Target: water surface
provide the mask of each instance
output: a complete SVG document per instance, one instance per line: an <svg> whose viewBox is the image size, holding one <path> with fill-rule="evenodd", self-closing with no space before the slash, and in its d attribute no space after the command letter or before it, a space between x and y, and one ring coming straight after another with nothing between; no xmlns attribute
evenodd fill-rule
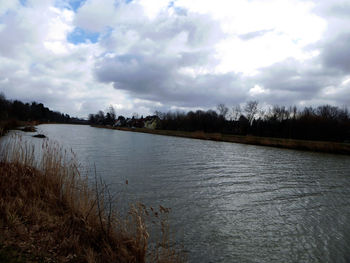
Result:
<svg viewBox="0 0 350 263"><path fill-rule="evenodd" d="M162 205L171 208L171 226L178 241L184 245L190 262L350 262L350 157L346 156L307 152L275 148L181 138L94 128L89 126L71 125L40 125L38 130L67 148L72 148L77 155L82 168L91 167L95 164L97 172L110 185L113 192L128 200L139 200L150 206ZM37 143L41 140L32 138ZM125 180L129 182L126 187Z"/></svg>

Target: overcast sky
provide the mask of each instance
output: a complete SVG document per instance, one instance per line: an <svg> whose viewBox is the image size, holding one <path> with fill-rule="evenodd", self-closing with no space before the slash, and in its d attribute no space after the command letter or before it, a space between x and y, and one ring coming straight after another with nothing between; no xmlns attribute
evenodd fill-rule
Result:
<svg viewBox="0 0 350 263"><path fill-rule="evenodd" d="M84 117L112 105L116 108L118 114L129 115L135 112L146 115L155 111L204 109L215 108L217 104L224 103L230 107L251 100L257 100L263 105L295 105L299 106L329 104L340 106L350 106L350 1L326 0L172 0L0 0L0 90L9 99L17 99L27 102L38 101L53 109L75 116Z"/></svg>

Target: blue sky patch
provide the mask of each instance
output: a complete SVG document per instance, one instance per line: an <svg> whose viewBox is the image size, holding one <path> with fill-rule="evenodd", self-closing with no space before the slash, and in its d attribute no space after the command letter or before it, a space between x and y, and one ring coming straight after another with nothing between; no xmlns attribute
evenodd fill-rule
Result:
<svg viewBox="0 0 350 263"><path fill-rule="evenodd" d="M175 6L174 5L174 1L172 1L168 4L168 8Z"/></svg>
<svg viewBox="0 0 350 263"><path fill-rule="evenodd" d="M85 0L55 0L54 6L60 9L66 9L73 10L75 12L87 1ZM23 0L26 1L28 0Z"/></svg>
<svg viewBox="0 0 350 263"><path fill-rule="evenodd" d="M83 29L79 27L76 27L73 32L72 32L67 36L67 40L72 43L75 44L84 43L90 41L91 43L95 43L97 42L99 37L99 33L91 32Z"/></svg>
<svg viewBox="0 0 350 263"><path fill-rule="evenodd" d="M19 2L20 2L22 6L26 6L27 2L27 0L19 0Z"/></svg>
<svg viewBox="0 0 350 263"><path fill-rule="evenodd" d="M78 8L83 5L86 0L70 0L69 3L69 4L74 11L77 11Z"/></svg>

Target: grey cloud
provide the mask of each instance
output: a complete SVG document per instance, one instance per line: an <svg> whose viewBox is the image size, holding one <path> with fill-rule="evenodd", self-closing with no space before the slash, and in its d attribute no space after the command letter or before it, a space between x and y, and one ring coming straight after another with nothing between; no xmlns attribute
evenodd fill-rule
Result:
<svg viewBox="0 0 350 263"><path fill-rule="evenodd" d="M246 41L246 40L250 40L258 37L264 36L266 34L274 31L274 29L266 29L268 30L263 30L251 32L244 34L239 35L239 38Z"/></svg>
<svg viewBox="0 0 350 263"><path fill-rule="evenodd" d="M155 41L165 41L169 39L173 39L177 35L185 31L188 35L187 42L189 46L198 46L202 47L206 45L216 43L218 39L222 38L224 35L218 22L213 20L207 15L191 14L191 16L187 15L178 15L173 18L165 17L161 17L155 21L155 22L144 28L142 32L142 38L149 38Z"/></svg>
<svg viewBox="0 0 350 263"><path fill-rule="evenodd" d="M185 12L180 12L172 17L162 14L156 19L147 23L128 25L119 25L111 35L111 39L106 38L102 45L110 50L110 54L121 50L117 45L123 40L123 36L130 39L132 43L125 54L112 57L101 57L95 68L95 73L98 80L102 82L112 82L115 88L129 92L133 97L143 99L165 103L177 106L190 107L194 105L203 107L216 105L219 101L227 100L226 90L232 88L232 82L238 83L238 76L232 73L215 75L215 74L204 74L193 76L184 72L189 68L206 68L209 64L212 68L219 61L214 57L215 51L214 45L224 36L219 24L206 15L193 14L189 15ZM241 84L236 86L241 88ZM241 97L237 94L236 98Z"/></svg>
<svg viewBox="0 0 350 263"><path fill-rule="evenodd" d="M112 82L115 88L128 91L138 98L154 101L160 101L164 103L171 103L177 106L184 106L189 107L194 105L206 107L215 105L220 101L227 100L227 95L232 95L236 92L236 98L242 97L237 90L232 89L232 94L227 94L227 88L231 88L233 81L239 87L239 77L232 73L215 75L213 74L206 74L193 77L178 71L178 65L190 65L196 63L195 54L191 54L194 56L190 59L190 63L185 58L185 64L180 57L161 58L156 56L147 57L131 55L105 59L98 64L96 70L96 75L99 81L106 82Z"/></svg>
<svg viewBox="0 0 350 263"><path fill-rule="evenodd" d="M19 46L23 45L26 43L35 41L34 36L30 29L25 27L21 22L21 20L14 12L10 12L3 18L4 29L0 31L0 39L3 41L0 41L0 55L7 57L16 57L19 52L18 51Z"/></svg>
<svg viewBox="0 0 350 263"><path fill-rule="evenodd" d="M177 41L185 41L181 44L187 45L189 49L197 49L212 48L220 39L224 38L224 33L222 32L220 24L212 19L207 15L192 14L190 15L175 15L170 17L164 14L158 16L155 20L151 21L145 18L140 17L133 23L121 19L111 32L102 38L101 45L106 49L114 51L121 51L126 46L130 45L128 53L136 53L163 52L167 47L177 49Z"/></svg>
<svg viewBox="0 0 350 263"><path fill-rule="evenodd" d="M335 39L331 41L326 44L322 51L323 63L328 67L339 69L345 73L350 73L350 33L346 33L339 36Z"/></svg>
<svg viewBox="0 0 350 263"><path fill-rule="evenodd" d="M271 91L270 94L263 99L268 103L273 104L281 104L288 105L297 104L301 101L310 101L323 98L323 92L326 87L331 86L338 86L342 83L340 81L342 74L330 68L322 66L315 66L320 64L320 58L317 57L307 62L301 62L293 59L289 59L275 64L269 67L262 69L259 75L253 80Z"/></svg>
<svg viewBox="0 0 350 263"><path fill-rule="evenodd" d="M333 1L325 0L314 0L315 5L314 7L314 11L324 17L332 17L339 18L350 19L349 15L350 9L350 4L348 1L344 0L331 0Z"/></svg>
<svg viewBox="0 0 350 263"><path fill-rule="evenodd" d="M328 31L324 32L327 38L307 47L308 51L319 50L321 55L302 62L291 58L260 70L260 74L251 77L243 76L232 73L221 74L209 73L194 77L178 70L187 67L195 67L208 64L216 65L212 43L216 43L222 37L221 32L213 35L212 31L216 31L215 27L210 29L205 26L207 20L210 25L210 18L202 17L190 18L186 13L173 19L159 18L156 24L139 25L135 28L128 28L137 34L138 41L128 49L128 55L111 58L102 58L95 69L98 80L102 82L112 82L115 88L125 90L134 97L162 103L166 105L172 105L186 107L214 107L219 101L231 105L244 102L253 97L247 92L257 84L262 86L270 91L269 93L254 94L253 98L271 104L280 104L287 105L298 104L302 101L328 101L338 105L350 101L343 96L349 93L346 88L340 87L342 79L350 72L350 34L345 34L348 25L342 26L342 15L337 13L338 3L331 5L327 1L322 4L323 7L328 6L337 19L329 20ZM168 52L167 48L172 45L171 41L184 32L188 33L186 52L184 49L173 52ZM238 36L243 40L248 40L263 36L274 30L268 29L245 34ZM326 87L336 87L337 91L331 95L324 95ZM340 35L332 33L333 28L338 28ZM108 49L118 44L117 40ZM321 15L326 18L325 9Z"/></svg>
<svg viewBox="0 0 350 263"><path fill-rule="evenodd" d="M215 73L214 69L219 62L216 57L216 44L225 39L220 24L208 15L195 14L185 10L175 9L175 14L162 13L153 20L149 19L137 5L113 6L113 19L109 19L104 11L99 14L100 22L96 21L97 17L94 12L82 14L79 8L74 22L81 26L102 28L101 37L93 47L95 51L89 51L91 47L76 46L77 51L65 55L54 55L42 49L44 30L35 20L32 24L26 21L32 17L31 13L7 12L0 22L6 26L0 32L0 45L0 88L10 99L20 99L24 101L36 100L44 103L51 108L72 114L94 112L110 103L110 86L104 83L112 83L115 89L125 91L116 94L128 95L120 104L124 114L146 108L152 111L159 108L168 109L172 106L191 108L212 108L221 102L230 106L253 98L249 90L258 84L269 90L269 93L254 94L253 99L257 99L262 103L290 105L297 104L301 101L325 101L339 105L350 105L350 85L346 86L341 83L350 73L350 25L349 20L350 4L346 1L314 0L316 14L324 18L328 23L326 31L321 40L309 46L307 51L319 50L320 56L300 62L294 59L285 60L260 70L260 74L253 76L244 76L231 72L223 74ZM239 35L240 39L247 40L262 37L274 29L267 29ZM90 80L89 70L92 70L97 82ZM190 68L203 73L192 75ZM333 86L334 91L330 94L324 91ZM96 60L94 69L89 67ZM128 106L122 105L127 100ZM106 30L105 25L112 26Z"/></svg>
<svg viewBox="0 0 350 263"><path fill-rule="evenodd" d="M348 2L343 2L334 5L330 8L329 13L337 17L345 18L346 19L350 19L349 15L350 13L350 3Z"/></svg>

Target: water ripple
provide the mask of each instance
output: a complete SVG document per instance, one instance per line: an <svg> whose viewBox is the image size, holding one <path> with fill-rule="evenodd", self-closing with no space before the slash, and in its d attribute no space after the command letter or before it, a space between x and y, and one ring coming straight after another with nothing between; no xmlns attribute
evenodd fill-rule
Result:
<svg viewBox="0 0 350 263"><path fill-rule="evenodd" d="M65 146L74 149L83 167L90 167L95 164L98 172L111 186L115 192L130 200L140 200L149 205L155 206L159 204L173 208L170 219L178 242L183 243L188 252L189 262L350 262L350 157L245 145L133 133L92 128L87 126L53 125L40 125L41 132L58 141ZM125 186L125 179L129 180L129 185Z"/></svg>

